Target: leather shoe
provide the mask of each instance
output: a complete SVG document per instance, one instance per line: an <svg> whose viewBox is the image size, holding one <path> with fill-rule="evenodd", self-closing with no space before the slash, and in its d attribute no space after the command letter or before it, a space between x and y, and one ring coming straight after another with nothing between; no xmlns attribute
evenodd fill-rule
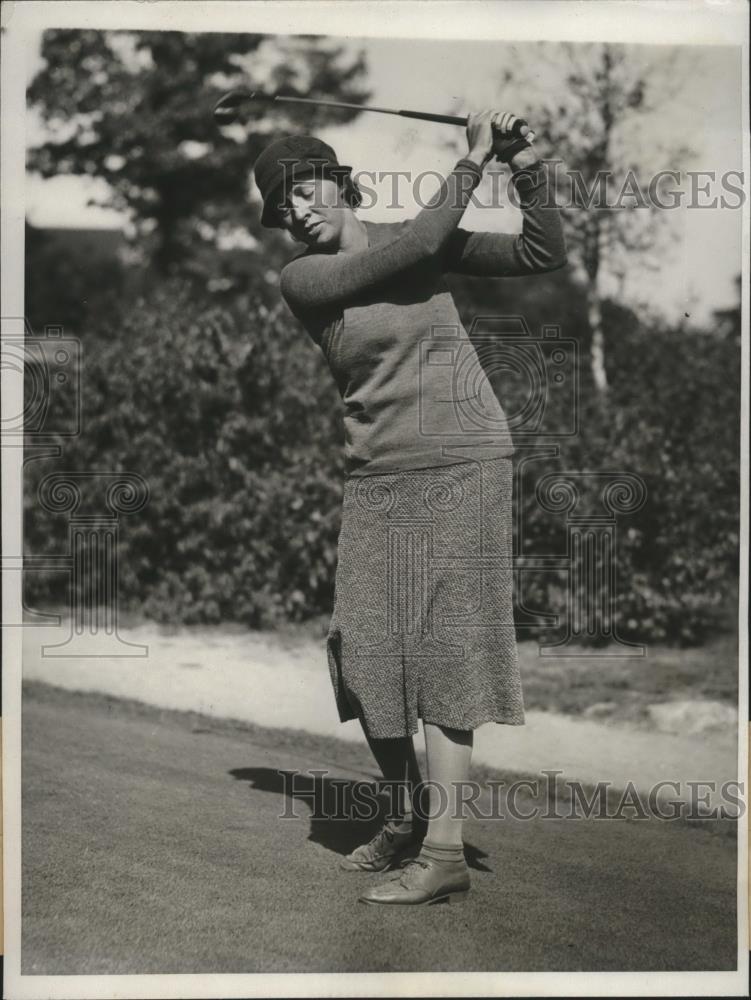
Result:
<svg viewBox="0 0 751 1000"><path fill-rule="evenodd" d="M340 863L340 868L347 871L360 871L379 872L385 870L395 863L404 852L412 848L415 852L419 850L420 842L412 829L402 833L388 822L367 844L357 847L353 852L342 859Z"/></svg>
<svg viewBox="0 0 751 1000"><path fill-rule="evenodd" d="M359 897L360 901L368 904L423 905L444 901L451 902L465 898L470 888L470 878L468 869L465 861L439 861L421 853L404 867L398 877L370 888Z"/></svg>

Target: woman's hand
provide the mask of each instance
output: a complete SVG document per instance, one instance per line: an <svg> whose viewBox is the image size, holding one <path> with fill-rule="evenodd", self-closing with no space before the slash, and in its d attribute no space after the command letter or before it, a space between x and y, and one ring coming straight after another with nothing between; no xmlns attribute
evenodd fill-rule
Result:
<svg viewBox="0 0 751 1000"><path fill-rule="evenodd" d="M513 170L519 170L531 165L539 159L528 142L513 135L512 131L518 119L514 113L484 110L468 116L467 133L469 149L468 156L483 168L495 154L501 162L510 162Z"/></svg>
<svg viewBox="0 0 751 1000"><path fill-rule="evenodd" d="M493 144L495 136L493 130L493 118L497 113L489 109L469 114L466 130L469 151L467 157L483 168L493 155Z"/></svg>
<svg viewBox="0 0 751 1000"><path fill-rule="evenodd" d="M538 157L526 136L534 137L527 126L525 137L514 134L514 128L518 123L518 117L508 112L504 113L498 112L493 119L494 140L493 151L500 163L509 163L514 171L521 170L531 166L538 161Z"/></svg>

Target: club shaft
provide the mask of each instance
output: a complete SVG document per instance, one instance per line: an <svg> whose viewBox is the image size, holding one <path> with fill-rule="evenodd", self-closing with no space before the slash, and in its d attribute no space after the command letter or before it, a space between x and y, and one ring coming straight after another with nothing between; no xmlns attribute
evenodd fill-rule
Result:
<svg viewBox="0 0 751 1000"><path fill-rule="evenodd" d="M215 108L215 114L220 121L223 117L222 112L227 111L227 120L231 120L239 105L249 101L262 101L270 103L287 103L350 110L357 113L365 111L398 116L405 118L466 127L469 119L463 116L445 115L411 110L386 108L319 99L269 94L259 91L234 91L222 98ZM518 138L528 136L531 141L534 137L524 119L517 119L511 133Z"/></svg>
<svg viewBox="0 0 751 1000"><path fill-rule="evenodd" d="M462 126L467 126L467 117L435 114L424 112L362 105L348 103L298 97L290 97L275 95L257 95L260 99L277 102L304 104L351 110L359 112L367 111L447 124Z"/></svg>

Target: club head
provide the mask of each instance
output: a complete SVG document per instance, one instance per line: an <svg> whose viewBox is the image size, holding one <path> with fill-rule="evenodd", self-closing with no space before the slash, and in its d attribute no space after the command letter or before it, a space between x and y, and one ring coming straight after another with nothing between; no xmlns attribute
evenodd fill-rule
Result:
<svg viewBox="0 0 751 1000"><path fill-rule="evenodd" d="M256 98L257 93L244 90L233 90L222 96L213 109L213 115L216 122L221 125L230 124L242 120L247 109L247 105Z"/></svg>

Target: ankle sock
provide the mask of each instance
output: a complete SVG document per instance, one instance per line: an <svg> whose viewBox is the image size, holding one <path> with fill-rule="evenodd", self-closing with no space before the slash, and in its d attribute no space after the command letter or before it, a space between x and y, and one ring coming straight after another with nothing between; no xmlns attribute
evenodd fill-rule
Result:
<svg viewBox="0 0 751 1000"><path fill-rule="evenodd" d="M437 861L452 862L465 862L464 850L463 846L459 846L440 844L434 843L426 838L423 842L421 853L427 857Z"/></svg>

